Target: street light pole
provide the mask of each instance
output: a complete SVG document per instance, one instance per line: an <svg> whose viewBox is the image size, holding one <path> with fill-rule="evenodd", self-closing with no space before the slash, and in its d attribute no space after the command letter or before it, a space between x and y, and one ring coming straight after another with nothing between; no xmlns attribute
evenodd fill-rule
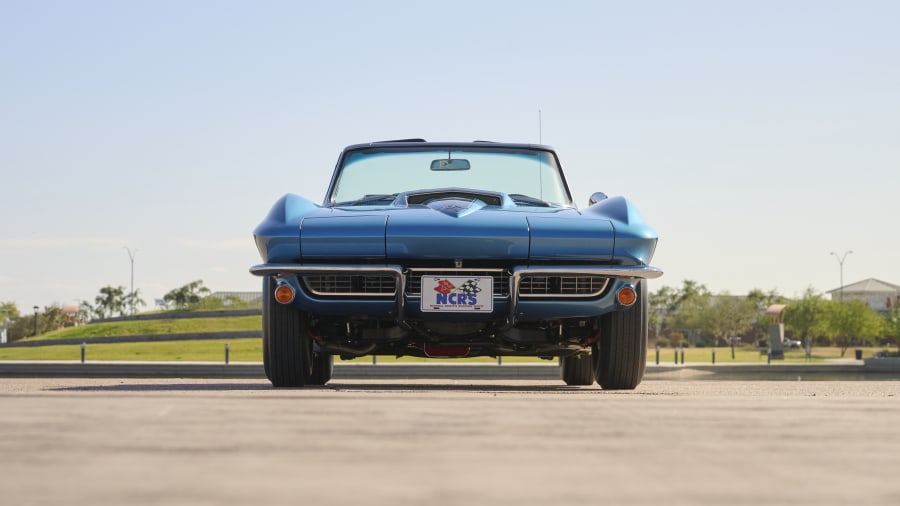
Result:
<svg viewBox="0 0 900 506"><path fill-rule="evenodd" d="M131 267L131 278L130 276L131 287L130 291L131 297L131 315L133 316L135 312L135 307L134 284L134 259L138 250L136 248L133 252L130 248L123 246L123 247L128 253L130 259Z"/></svg>
<svg viewBox="0 0 900 506"><path fill-rule="evenodd" d="M9 319L9 309L0 309L0 312L3 312L5 316L2 322L2 326L0 326L0 344L7 344L7 332L9 324L8 325Z"/></svg>
<svg viewBox="0 0 900 506"><path fill-rule="evenodd" d="M840 299L843 303L843 289L844 285L843 278L843 265L847 255L853 253L853 250L848 250L839 257L837 253L833 252L829 253L836 258L839 264L840 274Z"/></svg>
<svg viewBox="0 0 900 506"><path fill-rule="evenodd" d="M34 336L37 336L38 332L38 313L39 307L35 305L34 307L33 305L34 315Z"/></svg>

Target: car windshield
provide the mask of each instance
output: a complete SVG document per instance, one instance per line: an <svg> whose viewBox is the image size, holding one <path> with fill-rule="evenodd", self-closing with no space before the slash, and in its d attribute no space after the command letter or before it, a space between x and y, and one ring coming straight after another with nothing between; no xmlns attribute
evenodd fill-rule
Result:
<svg viewBox="0 0 900 506"><path fill-rule="evenodd" d="M550 151L521 148L402 148L374 147L349 153L340 169L329 198L331 205L375 205L389 203L398 193L419 190L446 188L460 188L508 193L518 203L525 205L540 203L544 205L569 205L571 201L554 156Z"/></svg>

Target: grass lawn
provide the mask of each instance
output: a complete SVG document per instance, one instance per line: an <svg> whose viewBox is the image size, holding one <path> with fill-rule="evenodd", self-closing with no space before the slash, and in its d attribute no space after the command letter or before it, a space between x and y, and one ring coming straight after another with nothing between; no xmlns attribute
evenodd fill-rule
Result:
<svg viewBox="0 0 900 506"><path fill-rule="evenodd" d="M86 360L91 361L183 361L224 362L226 341L230 348L230 360L237 362L260 362L262 355L261 339L236 339L230 341L214 340L138 343L86 344ZM60 346L47 346L36 348L18 348L0 349L0 360L80 360L80 345L64 345Z"/></svg>
<svg viewBox="0 0 900 506"><path fill-rule="evenodd" d="M262 324L260 315L252 316L153 320L98 323L63 329L38 336L28 340L83 339L87 342L86 358L92 361L194 361L223 362L226 340L209 340L139 343L90 344L91 337L157 334L173 334L236 331L260 331ZM0 348L0 360L80 360L80 345L61 345L30 348ZM237 362L258 362L262 360L261 340L257 338L229 340L231 360ZM766 355L751 347L738 347L732 360L730 347L715 348L717 364L738 363L766 363ZM377 363L418 362L452 363L460 360L482 363L497 363L497 358L481 357L465 359L427 359L411 357L378 356ZM685 348L684 353L685 363L711 364L713 348ZM840 358L840 349L835 347L814 347L812 362L822 362L828 359ZM806 359L803 349L792 349L785 352L785 363L805 363ZM674 364L676 351L672 348L660 348L659 364ZM531 357L503 357L503 363L555 363ZM648 363L655 363L657 350L651 346L648 351ZM863 356L867 358L882 348L864 348ZM372 357L363 357L349 361L357 363L372 363ZM853 358L853 349L849 349L845 358Z"/></svg>
<svg viewBox="0 0 900 506"><path fill-rule="evenodd" d="M73 338L89 339L94 337L142 335L216 332L229 331L256 331L261 330L262 323L261 316L225 317L188 319L173 319L98 323L66 328L40 335L26 340L47 340Z"/></svg>

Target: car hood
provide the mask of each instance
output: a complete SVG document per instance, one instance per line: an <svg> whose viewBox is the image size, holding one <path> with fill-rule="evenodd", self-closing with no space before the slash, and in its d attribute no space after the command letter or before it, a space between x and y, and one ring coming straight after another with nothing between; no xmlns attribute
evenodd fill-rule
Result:
<svg viewBox="0 0 900 506"><path fill-rule="evenodd" d="M300 241L301 257L306 261L346 258L393 261L406 259L525 260L609 261L612 257L615 243L615 230L610 220L566 207L536 207L511 205L506 197L502 205L489 205L480 199L446 198L413 205L405 201L383 206L355 206L318 208L303 217L300 223Z"/></svg>

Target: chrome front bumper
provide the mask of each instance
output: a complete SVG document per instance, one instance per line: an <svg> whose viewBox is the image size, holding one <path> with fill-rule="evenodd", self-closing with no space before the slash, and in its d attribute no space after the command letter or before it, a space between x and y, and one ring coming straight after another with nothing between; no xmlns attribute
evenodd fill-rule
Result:
<svg viewBox="0 0 900 506"><path fill-rule="evenodd" d="M280 277L315 274L352 274L392 276L399 287L393 297L398 319L403 320L405 312L406 294L406 269L399 265L347 264L260 264L250 268L250 273L259 276L273 276ZM521 266L512 268L510 279L510 297L508 317L509 324L514 324L517 319L517 308L519 304L519 286L524 276L566 276L577 275L600 276L622 280L656 279L663 274L663 270L650 266L608 266L598 267L576 266Z"/></svg>

